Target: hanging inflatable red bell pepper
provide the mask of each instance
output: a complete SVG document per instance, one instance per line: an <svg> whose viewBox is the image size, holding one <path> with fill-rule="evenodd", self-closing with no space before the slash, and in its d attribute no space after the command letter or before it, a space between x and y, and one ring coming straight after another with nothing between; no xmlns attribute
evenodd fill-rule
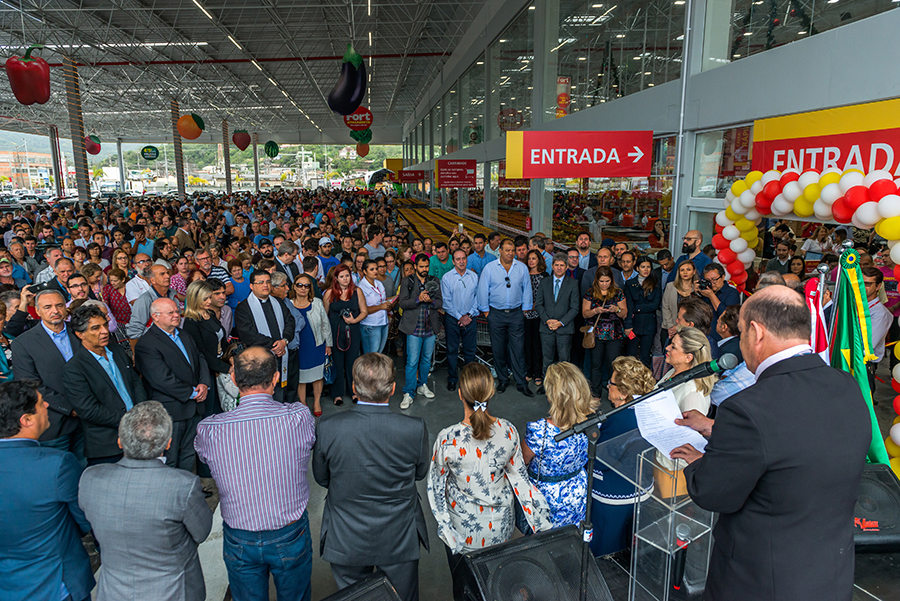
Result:
<svg viewBox="0 0 900 601"><path fill-rule="evenodd" d="M24 105L31 105L35 103L42 104L46 103L50 97L50 74L48 62L39 57L32 57L31 53L36 49L44 48L42 45L37 44L29 47L23 57L14 56L7 59L5 66L10 85L17 101Z"/></svg>

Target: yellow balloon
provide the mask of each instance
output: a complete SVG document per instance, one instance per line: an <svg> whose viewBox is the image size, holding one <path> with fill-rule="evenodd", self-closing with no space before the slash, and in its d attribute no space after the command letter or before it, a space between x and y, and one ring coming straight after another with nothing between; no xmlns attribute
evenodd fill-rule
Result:
<svg viewBox="0 0 900 601"><path fill-rule="evenodd" d="M801 197L796 200L794 204L794 212L797 216L802 217L809 217L814 215L814 206L812 202L808 201L805 197Z"/></svg>
<svg viewBox="0 0 900 601"><path fill-rule="evenodd" d="M734 222L741 218L741 215L737 214L729 205L725 211L726 217L730 220Z"/></svg>
<svg viewBox="0 0 900 601"><path fill-rule="evenodd" d="M744 180L738 180L733 183L731 187L731 191L734 196L739 196L745 191L750 188Z"/></svg>
<svg viewBox="0 0 900 601"><path fill-rule="evenodd" d="M890 460L890 466L893 471L898 478L900 478L900 458L894 458Z"/></svg>
<svg viewBox="0 0 900 601"><path fill-rule="evenodd" d="M898 423L900 423L900 415L899 415L893 419L893 425L895 425Z"/></svg>
<svg viewBox="0 0 900 601"><path fill-rule="evenodd" d="M758 237L758 233L755 227L749 231L741 232L740 237L748 241L748 247L750 242L756 240Z"/></svg>
<svg viewBox="0 0 900 601"><path fill-rule="evenodd" d="M895 344L893 347L895 357L900 360L900 344Z"/></svg>
<svg viewBox="0 0 900 601"><path fill-rule="evenodd" d="M757 237L757 238L751 241L748 241L748 248L753 249L754 249L760 244L761 240L761 239Z"/></svg>
<svg viewBox="0 0 900 601"><path fill-rule="evenodd" d="M854 168L852 168L846 170L842 172L841 176L851 173L855 172L856 173L864 174L862 170Z"/></svg>
<svg viewBox="0 0 900 601"><path fill-rule="evenodd" d="M891 458L896 458L900 457L900 447L888 436L885 440L885 447L888 453Z"/></svg>
<svg viewBox="0 0 900 601"><path fill-rule="evenodd" d="M764 174L760 171L750 171L745 178L747 185L752 186L755 182L760 181Z"/></svg>
<svg viewBox="0 0 900 601"><path fill-rule="evenodd" d="M804 189L803 193L803 197L811 204L820 198L821 190L819 184L810 184Z"/></svg>
<svg viewBox="0 0 900 601"><path fill-rule="evenodd" d="M756 231L756 225L754 222L750 221L745 218L741 218L735 222L735 226L742 232L752 231Z"/></svg>
<svg viewBox="0 0 900 601"><path fill-rule="evenodd" d="M838 183L842 174L834 172L830 172L822 175L819 180L818 184L820 188L824 188L827 185L833 183Z"/></svg>
<svg viewBox="0 0 900 601"><path fill-rule="evenodd" d="M882 220L876 224L876 232L880 235L888 240L896 240L900 239L900 217L892 217Z"/></svg>

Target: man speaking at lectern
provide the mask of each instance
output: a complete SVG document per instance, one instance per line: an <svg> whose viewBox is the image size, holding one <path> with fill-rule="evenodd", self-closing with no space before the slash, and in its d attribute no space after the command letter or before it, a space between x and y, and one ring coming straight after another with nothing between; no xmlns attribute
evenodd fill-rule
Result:
<svg viewBox="0 0 900 601"><path fill-rule="evenodd" d="M801 297L785 286L771 286L753 295L740 310L741 349L749 371L755 372L757 383L731 397L720 406L710 433L707 419L691 413L678 421L707 435L710 441L703 455L688 444L674 450L671 457L685 459L689 464L684 471L690 496L699 507L719 513L704 599L715 601L802 601L849 601L853 595L854 567L853 510L872 432L868 410L857 383L849 374L829 367L810 349L810 314Z"/></svg>

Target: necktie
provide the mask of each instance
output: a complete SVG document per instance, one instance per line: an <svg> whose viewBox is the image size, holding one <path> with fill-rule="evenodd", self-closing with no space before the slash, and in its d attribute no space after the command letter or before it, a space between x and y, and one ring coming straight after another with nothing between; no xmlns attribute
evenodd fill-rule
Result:
<svg viewBox="0 0 900 601"><path fill-rule="evenodd" d="M554 301L556 302L558 299L558 295L561 282L561 280L555 278L554 289Z"/></svg>

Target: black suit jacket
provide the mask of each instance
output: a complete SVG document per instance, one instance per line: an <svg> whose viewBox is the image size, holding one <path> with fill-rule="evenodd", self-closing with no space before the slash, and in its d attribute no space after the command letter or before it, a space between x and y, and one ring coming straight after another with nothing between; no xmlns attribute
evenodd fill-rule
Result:
<svg viewBox="0 0 900 601"><path fill-rule="evenodd" d="M729 353L734 354L737 358L739 363L743 361L743 357L740 348L740 340L738 336L736 336L719 346L720 356Z"/></svg>
<svg viewBox="0 0 900 601"><path fill-rule="evenodd" d="M644 291L643 287L639 282L638 278L633 278L626 282L623 292L626 299L628 313L623 327L632 329L636 335L644 335L655 334L657 322L656 311L661 307L662 291L657 283L649 294Z"/></svg>
<svg viewBox="0 0 900 601"><path fill-rule="evenodd" d="M114 456L122 452L117 443L119 422L126 412L125 404L109 376L89 351L79 344L72 359L65 366L64 380L71 402L80 418L84 431L84 455L89 458ZM108 353L117 367L134 406L147 400L147 394L142 382L125 350L114 342L107 347Z"/></svg>
<svg viewBox="0 0 900 601"><path fill-rule="evenodd" d="M281 310L284 320L284 329L281 337L277 338L266 336L260 333L253 319L252 312L246 299L240 302L237 306L234 313L235 327L239 338L244 347L259 346L270 349L275 342L283 338L289 342L294 338L295 324L294 319L289 310L285 307L280 299L270 295L269 299L274 311Z"/></svg>
<svg viewBox="0 0 900 601"><path fill-rule="evenodd" d="M15 380L37 380L41 383L38 389L49 406L49 415L50 427L38 440L46 441L61 437L76 430L79 422L77 417L70 415L75 408L71 402L63 379L66 363L63 357L39 321L35 326L20 335L11 343L13 375ZM69 339L73 352L81 346L80 340L67 328Z"/></svg>
<svg viewBox="0 0 900 601"><path fill-rule="evenodd" d="M580 312L580 301L579 286L575 279L568 277L562 278L557 300L555 302L553 292L555 276L551 275L542 279L534 296L534 310L538 312L540 321L540 333L574 335L576 317ZM552 332L546 324L549 319L557 319L565 325Z"/></svg>
<svg viewBox="0 0 900 601"><path fill-rule="evenodd" d="M755 385L738 393L720 405L705 454L684 470L690 495L699 507L719 513L704 599L747 601L764 599L846 601L853 596L854 568L853 511L872 433L869 412L856 383L849 374L828 367L818 355L810 354L784 359L765 370Z"/></svg>
<svg viewBox="0 0 900 601"><path fill-rule="evenodd" d="M174 421L188 420L198 413L202 415L201 404L190 398L195 387L201 383L211 387L212 383L207 363L196 347L192 337L179 330L180 339L184 345L190 359L189 364L178 346L157 325L152 325L138 341L135 347L135 365L144 378L148 398L161 402L169 412Z"/></svg>
<svg viewBox="0 0 900 601"><path fill-rule="evenodd" d="M388 405L363 405L359 404L346 411L319 420L312 462L313 473L317 483L328 489L322 521L320 540L320 554L325 561L342 565L383 565L418 560L420 542L428 549L427 529L415 482L427 476L432 452L424 419L391 412ZM360 449L367 449L361 456Z"/></svg>
<svg viewBox="0 0 900 601"><path fill-rule="evenodd" d="M211 370L218 373L229 373L231 365L227 362L219 359L220 343L219 345L218 331L223 333L223 345L227 340L227 336L224 336L224 328L218 319L213 316L203 320L185 319L183 323L183 329L194 341L198 349L203 356Z"/></svg>
<svg viewBox="0 0 900 601"><path fill-rule="evenodd" d="M293 273L291 267L297 270L297 266L293 263L287 266L283 265L280 260L275 259L275 266L276 270L284 274L288 277L288 281L292 284L295 277L301 273L302 273L302 270L298 270L297 273Z"/></svg>

